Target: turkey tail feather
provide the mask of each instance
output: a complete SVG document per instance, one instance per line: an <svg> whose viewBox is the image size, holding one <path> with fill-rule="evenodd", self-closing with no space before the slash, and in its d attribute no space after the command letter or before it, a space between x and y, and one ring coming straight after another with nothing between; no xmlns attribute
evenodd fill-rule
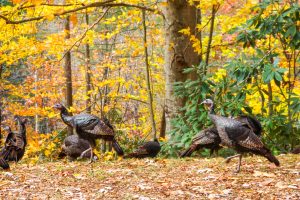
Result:
<svg viewBox="0 0 300 200"><path fill-rule="evenodd" d="M11 152L11 150L6 148L3 148L0 154L0 155L4 160L8 160L8 158Z"/></svg>
<svg viewBox="0 0 300 200"><path fill-rule="evenodd" d="M67 156L65 152L61 151L58 156L59 159L61 159Z"/></svg>
<svg viewBox="0 0 300 200"><path fill-rule="evenodd" d="M125 159L130 158L136 158L138 156L134 153L131 153L124 156Z"/></svg>
<svg viewBox="0 0 300 200"><path fill-rule="evenodd" d="M188 149L181 154L180 156L181 158L186 157L192 156L191 155L194 151L194 149L190 148Z"/></svg>
<svg viewBox="0 0 300 200"><path fill-rule="evenodd" d="M114 139L113 138L112 145L114 149L117 153L119 156L123 156L124 154L124 152L118 142Z"/></svg>
<svg viewBox="0 0 300 200"><path fill-rule="evenodd" d="M268 153L264 155L268 160L276 165L276 166L280 166L280 163L276 157L271 154L271 152L268 152Z"/></svg>
<svg viewBox="0 0 300 200"><path fill-rule="evenodd" d="M267 148L265 147L261 149L260 148L259 152L257 152L255 153L265 157L266 158L271 162L275 164L276 166L280 166L280 163L277 158L273 155L272 154L270 150Z"/></svg>
<svg viewBox="0 0 300 200"><path fill-rule="evenodd" d="M9 165L5 159L4 158L0 158L0 166L4 169L9 169Z"/></svg>

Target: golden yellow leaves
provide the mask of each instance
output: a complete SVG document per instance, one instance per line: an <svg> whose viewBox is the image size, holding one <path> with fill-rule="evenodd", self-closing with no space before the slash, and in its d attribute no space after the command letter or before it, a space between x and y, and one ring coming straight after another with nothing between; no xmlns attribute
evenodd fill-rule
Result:
<svg viewBox="0 0 300 200"><path fill-rule="evenodd" d="M200 0L202 1L196 0L189 0L189 1L191 5L194 5L199 9L205 10L203 11L211 10L212 6L215 5L220 5L218 4L222 5L224 2L224 0Z"/></svg>
<svg viewBox="0 0 300 200"><path fill-rule="evenodd" d="M76 26L78 22L77 15L75 14L71 14L70 16L70 20L73 26Z"/></svg>
<svg viewBox="0 0 300 200"><path fill-rule="evenodd" d="M55 15L51 13L47 15L45 15L45 20L46 18L49 22L50 21L54 20L55 16Z"/></svg>
<svg viewBox="0 0 300 200"><path fill-rule="evenodd" d="M181 29L179 32L185 35L190 36L191 34L190 27L188 27L184 29Z"/></svg>
<svg viewBox="0 0 300 200"><path fill-rule="evenodd" d="M40 5L45 1L43 0L30 0L29 2L35 5Z"/></svg>
<svg viewBox="0 0 300 200"><path fill-rule="evenodd" d="M193 34L191 34L191 32L190 27L186 27L188 28L183 29L182 28L179 32L188 37L189 37L190 40L193 48L194 48L194 51L198 53L200 55L202 51L201 46L201 41Z"/></svg>
<svg viewBox="0 0 300 200"><path fill-rule="evenodd" d="M12 0L13 4L18 4L25 1L26 0Z"/></svg>
<svg viewBox="0 0 300 200"><path fill-rule="evenodd" d="M196 52L200 55L202 52L201 46L201 42L198 38L197 39L195 35L191 35L190 40L192 44L192 48L193 47L195 52Z"/></svg>
<svg viewBox="0 0 300 200"><path fill-rule="evenodd" d="M219 69L214 73L213 80L218 83L218 82L224 78L225 76L226 78L226 70L221 68Z"/></svg>

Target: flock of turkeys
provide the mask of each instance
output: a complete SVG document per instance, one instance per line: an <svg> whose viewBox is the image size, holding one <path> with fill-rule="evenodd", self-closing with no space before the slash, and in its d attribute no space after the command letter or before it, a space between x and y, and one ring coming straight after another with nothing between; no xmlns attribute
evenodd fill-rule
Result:
<svg viewBox="0 0 300 200"><path fill-rule="evenodd" d="M179 157L184 157L191 156L193 152L203 148L207 148L211 150L211 154L224 146L235 149L239 154L227 158L226 163L235 157L239 157L239 161L236 172L240 171L241 160L244 153L253 153L264 157L277 166L281 165L276 157L272 155L271 151L262 143L261 139L262 127L259 121L253 117L247 116L241 116L234 118L223 117L215 114L214 109L214 104L212 100L206 99L201 103L208 107L209 111L209 116L215 126L203 130L194 137L189 148L182 153ZM76 135L67 136L63 142L62 146L62 150L59 157L68 156L69 160L74 160L78 158L88 158L92 161L98 158L93 153L93 148L95 148L96 140L100 139L111 142L113 148L119 156L126 158L137 158L156 157L161 148L160 144L156 138L152 141L146 142L131 153L124 155L124 152L115 137L115 132L113 127L108 120L102 120L97 116L90 114L85 114L71 115L65 107L61 104L57 104L53 107L60 111L60 115L63 122L76 130ZM26 144L26 128L25 126L27 119L15 116L15 120L18 125L18 131L14 132L8 127L4 128L8 133L3 147L0 152L0 165L4 170L9 168L8 161L13 161L18 162L24 155Z"/></svg>

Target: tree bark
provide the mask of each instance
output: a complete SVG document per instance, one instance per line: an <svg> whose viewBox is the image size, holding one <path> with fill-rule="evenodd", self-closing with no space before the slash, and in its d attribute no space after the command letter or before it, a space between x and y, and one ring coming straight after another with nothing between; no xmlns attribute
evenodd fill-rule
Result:
<svg viewBox="0 0 300 200"><path fill-rule="evenodd" d="M91 96L89 92L91 91L91 84L90 63L90 48L89 44L86 44L86 67L85 71L86 85L86 97L87 95L86 104L86 111L87 113L91 113ZM86 12L85 18L87 26L88 24L89 26L89 17L87 13Z"/></svg>
<svg viewBox="0 0 300 200"><path fill-rule="evenodd" d="M198 65L200 61L200 56L196 53L191 45L188 37L181 34L179 31L184 28L190 27L191 33L194 34L196 28L197 20L197 9L193 6L189 5L188 1L184 0L169 0L165 12L166 21L165 28L166 47L165 45L165 63L166 85L166 131L170 131L172 129L171 124L171 119L177 114L179 109L183 107L185 103L185 99L181 99L174 96L174 92L173 85L175 82L188 80L188 78L195 79L195 73L191 74L183 74L184 69L193 65Z"/></svg>
<svg viewBox="0 0 300 200"><path fill-rule="evenodd" d="M72 106L72 78L71 59L71 53L72 52L68 51L65 56L65 63L64 67L65 77L65 81L66 91L65 95L66 101L66 107L69 108ZM65 25L66 39L70 39L70 17L68 16L65 21ZM70 127L69 126L67 131L69 136L73 134L73 129Z"/></svg>
<svg viewBox="0 0 300 200"><path fill-rule="evenodd" d="M212 9L211 22L209 35L209 39L207 48L206 53L205 66L204 71L205 75L207 71L207 67L209 63L209 59L211 47L212 40L213 36L214 26L215 16L217 11L219 7L219 3L218 5L213 5Z"/></svg>
<svg viewBox="0 0 300 200"><path fill-rule="evenodd" d="M2 126L2 106L3 106L2 102L3 94L1 90L0 91L0 127ZM0 65L0 81L2 81L2 73L3 67L4 66ZM1 128L0 129L0 146L2 143L2 139L1 141L2 137L2 133Z"/></svg>
<svg viewBox="0 0 300 200"><path fill-rule="evenodd" d="M268 103L269 113L269 117L272 117L273 113L273 105L272 98L273 100L273 95L271 83L270 81L267 85L268 87ZM269 51L271 51L271 40L272 38L270 34L269 39ZM272 64L274 63L274 59L272 58L270 58L270 63Z"/></svg>
<svg viewBox="0 0 300 200"><path fill-rule="evenodd" d="M37 69L35 69L34 76L35 84L34 88L35 92L35 97L37 97L38 83L37 85L38 79L38 73ZM37 112L35 115L35 132L38 133L39 133L39 117ZM38 109L38 102L35 102L35 108Z"/></svg>
<svg viewBox="0 0 300 200"><path fill-rule="evenodd" d="M162 112L161 122L160 127L160 133L159 137L161 138L165 138L166 134L166 122L165 107L164 105Z"/></svg>
<svg viewBox="0 0 300 200"><path fill-rule="evenodd" d="M150 117L152 128L153 139L155 140L156 138L156 128L154 112L153 105L153 98L151 89L150 70L149 62L148 57L147 38L146 18L145 10L142 10L143 22L144 36L143 34L144 48L145 58L146 74L146 78L148 97L148 102L150 114Z"/></svg>

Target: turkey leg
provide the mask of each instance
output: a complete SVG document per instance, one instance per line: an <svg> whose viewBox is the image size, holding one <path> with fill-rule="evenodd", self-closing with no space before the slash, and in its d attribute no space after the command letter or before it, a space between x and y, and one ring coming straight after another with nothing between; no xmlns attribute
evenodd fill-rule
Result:
<svg viewBox="0 0 300 200"><path fill-rule="evenodd" d="M90 146L90 147L81 153L80 157L78 158L82 159L87 152L90 151L90 163L92 163L93 159L93 153L91 145Z"/></svg>
<svg viewBox="0 0 300 200"><path fill-rule="evenodd" d="M234 157L238 157L242 154L236 154L238 155L231 156L226 158L225 162L228 163L232 160L230 159L236 158Z"/></svg>
<svg viewBox="0 0 300 200"><path fill-rule="evenodd" d="M242 154L239 154L239 163L235 172L238 173L240 172L241 161L242 159Z"/></svg>

